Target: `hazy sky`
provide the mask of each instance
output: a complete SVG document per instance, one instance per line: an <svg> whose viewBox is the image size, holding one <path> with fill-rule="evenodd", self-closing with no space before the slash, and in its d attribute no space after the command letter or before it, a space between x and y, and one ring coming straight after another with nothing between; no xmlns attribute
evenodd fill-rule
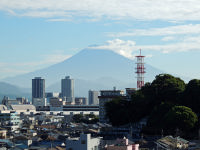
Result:
<svg viewBox="0 0 200 150"><path fill-rule="evenodd" d="M146 63L150 64L158 68L167 72L193 78L200 78L200 71L199 67L200 61L200 0L120 0L0 0L0 78L11 76L40 69L64 60L75 54L84 48L91 47L95 49L105 48L116 52L132 60L140 48L143 50L143 54L147 56Z"/></svg>

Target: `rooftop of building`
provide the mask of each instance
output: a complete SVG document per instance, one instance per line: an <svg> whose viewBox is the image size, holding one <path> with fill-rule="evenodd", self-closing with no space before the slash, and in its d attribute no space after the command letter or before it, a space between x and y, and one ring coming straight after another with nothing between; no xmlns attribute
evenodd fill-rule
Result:
<svg viewBox="0 0 200 150"><path fill-rule="evenodd" d="M43 79L40 77L36 77L33 79Z"/></svg>
<svg viewBox="0 0 200 150"><path fill-rule="evenodd" d="M0 105L0 111L4 111L8 109L7 108L5 105Z"/></svg>
<svg viewBox="0 0 200 150"><path fill-rule="evenodd" d="M91 134L86 134L82 133L81 132L80 137L68 137L67 139L71 141L77 141L84 137L89 137L91 139L101 139L101 137L92 137Z"/></svg>
<svg viewBox="0 0 200 150"><path fill-rule="evenodd" d="M187 144L190 142L182 138L178 137L167 136L162 138L158 140L157 139L157 143L165 147L177 147L178 142L179 143L183 144Z"/></svg>
<svg viewBox="0 0 200 150"><path fill-rule="evenodd" d="M11 105L11 109L14 110L36 110L35 106L33 105L27 104L25 105Z"/></svg>

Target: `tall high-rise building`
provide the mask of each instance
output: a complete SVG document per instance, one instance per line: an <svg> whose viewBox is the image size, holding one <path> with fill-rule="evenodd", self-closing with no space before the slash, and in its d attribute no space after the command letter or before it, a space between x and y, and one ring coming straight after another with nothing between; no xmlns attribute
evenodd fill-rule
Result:
<svg viewBox="0 0 200 150"><path fill-rule="evenodd" d="M99 93L100 92L96 91L89 90L88 95L89 106L90 105L98 105L99 104L99 100L98 97Z"/></svg>
<svg viewBox="0 0 200 150"><path fill-rule="evenodd" d="M61 94L63 98L66 97L66 100L69 102L74 102L74 79L71 79L70 76L66 76L65 78L61 80Z"/></svg>
<svg viewBox="0 0 200 150"><path fill-rule="evenodd" d="M46 106L45 91L45 80L40 77L34 77L36 78L32 79L32 104L36 106Z"/></svg>
<svg viewBox="0 0 200 150"><path fill-rule="evenodd" d="M40 77L34 77L36 78L32 79L32 98L45 98L45 80Z"/></svg>

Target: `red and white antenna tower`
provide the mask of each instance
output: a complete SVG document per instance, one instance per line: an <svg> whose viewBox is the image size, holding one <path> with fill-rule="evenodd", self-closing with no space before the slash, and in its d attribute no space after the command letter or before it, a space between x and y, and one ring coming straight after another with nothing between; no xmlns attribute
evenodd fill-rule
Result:
<svg viewBox="0 0 200 150"><path fill-rule="evenodd" d="M145 72L144 61L144 57L146 56L142 56L141 53L141 48L140 51L140 55L135 57L137 58L137 64L136 62L137 66L136 70L137 78L137 89L141 89L142 86L144 86L144 76Z"/></svg>

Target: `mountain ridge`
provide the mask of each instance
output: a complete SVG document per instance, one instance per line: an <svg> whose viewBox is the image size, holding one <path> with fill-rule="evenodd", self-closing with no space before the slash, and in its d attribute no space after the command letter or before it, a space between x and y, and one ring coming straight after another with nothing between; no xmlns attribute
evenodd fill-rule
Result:
<svg viewBox="0 0 200 150"><path fill-rule="evenodd" d="M56 88L51 88L54 83L60 83L61 79L68 75L75 79L75 83L79 86L74 90L81 91L83 84L94 85L92 86L88 86L87 91L91 88L95 90L95 89L99 89L104 88L104 89L111 88L114 86L121 88L126 88L125 85L132 85L136 87L135 68L135 60L131 60L114 52L110 50L104 50L84 49L78 53L68 59L61 62L42 69L38 70L25 74L16 76L17 77L12 77L4 79L4 82L10 83L17 86L25 88L31 88L31 79L37 76L40 76L45 79L47 90L50 89L54 91L59 88L58 84ZM157 74L163 73L164 72L147 64L145 64L147 74L146 75L145 81L152 81ZM104 82L103 78L107 78ZM95 85L100 87L95 87ZM80 92L82 94L84 93Z"/></svg>

